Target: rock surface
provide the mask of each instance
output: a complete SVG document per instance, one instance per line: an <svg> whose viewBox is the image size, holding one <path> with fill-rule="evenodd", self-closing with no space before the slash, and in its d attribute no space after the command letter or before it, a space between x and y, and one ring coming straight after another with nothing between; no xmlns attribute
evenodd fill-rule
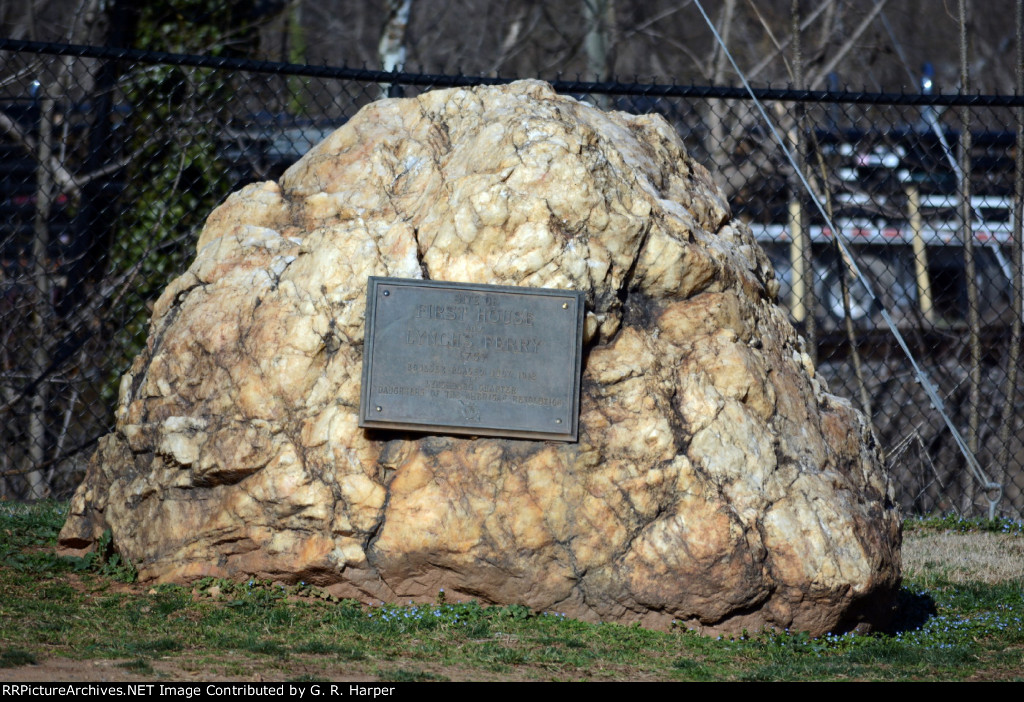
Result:
<svg viewBox="0 0 1024 702"><path fill-rule="evenodd" d="M148 345L122 381L116 431L102 439L59 539L65 551L88 549L108 527L118 550L136 565L141 580L184 581L203 576L313 582L342 597L394 601L470 598L562 612L575 617L668 626L674 619L708 632L788 626L817 634L883 619L900 578L900 521L870 430L863 417L819 382L798 337L773 301L776 286L769 263L743 224L734 220L707 171L690 158L672 128L659 117L606 113L555 93L544 83L525 81L508 86L440 91L370 104L274 182L251 185L234 194L208 217L192 267L168 287L155 306ZM584 290L587 307L578 443L362 431L357 425L366 283L370 275Z"/></svg>

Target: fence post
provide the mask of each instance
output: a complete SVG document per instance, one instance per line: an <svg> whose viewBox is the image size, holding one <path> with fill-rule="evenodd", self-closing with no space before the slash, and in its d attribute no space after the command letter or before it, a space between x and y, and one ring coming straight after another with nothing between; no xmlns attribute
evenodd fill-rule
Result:
<svg viewBox="0 0 1024 702"><path fill-rule="evenodd" d="M920 209L920 194L917 186L911 185L906 190L907 196L908 218L912 234L912 249L914 258L915 276L920 311L924 319L930 323L934 323L934 314L932 292L928 270L927 251L923 236L923 224Z"/></svg>
<svg viewBox="0 0 1024 702"><path fill-rule="evenodd" d="M806 234L803 228L801 206L798 197L791 197L788 209L789 216L790 248L790 256L792 275L791 296L790 305L791 315L794 320L802 323L806 321L808 312L806 302L806 281L808 273L805 264L805 250L808 246Z"/></svg>

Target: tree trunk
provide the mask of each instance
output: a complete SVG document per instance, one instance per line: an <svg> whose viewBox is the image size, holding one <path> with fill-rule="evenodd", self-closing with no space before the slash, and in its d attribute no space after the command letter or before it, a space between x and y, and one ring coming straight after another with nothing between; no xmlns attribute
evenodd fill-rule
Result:
<svg viewBox="0 0 1024 702"><path fill-rule="evenodd" d="M36 379L30 397L26 453L26 477L28 485L27 496L30 500L46 497L47 487L41 467L45 458L47 443L46 418L49 384L47 378L43 377L50 365L48 337L54 323L51 296L49 245L50 238L49 219L55 192L54 178L49 166L54 149L55 103L52 84L40 87L42 96L39 102L39 118L35 214L34 218L33 265L32 274L35 300L31 323L32 362L28 374Z"/></svg>
<svg viewBox="0 0 1024 702"><path fill-rule="evenodd" d="M1017 419L1014 409L1017 395L1018 367L1023 328L1022 319L1024 312L1024 247L1021 240L1024 235L1024 107L1019 106L1015 108L1016 136L1015 173L1013 222L1012 271L1010 290L1012 296L1013 318L1007 364L1007 378L999 438L1000 451L997 463L999 472L995 479L1006 485L1010 478L1010 436ZM1016 95L1024 95L1024 0L1016 0Z"/></svg>
<svg viewBox="0 0 1024 702"><path fill-rule="evenodd" d="M971 203L971 152L972 144L970 128L971 115L969 106L962 106L961 112L960 165L960 211L962 223L963 249L967 296L970 357L969 385L967 414L968 418L967 444L971 453L978 455L979 443L981 365L979 299L977 281ZM966 28L967 22L967 0L959 0L961 93L969 91L969 77ZM963 493L961 512L969 516L973 510L977 486L974 477L966 469L963 473Z"/></svg>
<svg viewBox="0 0 1024 702"><path fill-rule="evenodd" d="M405 39L412 4L412 0L386 0L387 19L380 38L378 53L382 70L391 72L400 71L404 68L406 57ZM381 97L400 97L402 91L401 86L387 83L381 83Z"/></svg>

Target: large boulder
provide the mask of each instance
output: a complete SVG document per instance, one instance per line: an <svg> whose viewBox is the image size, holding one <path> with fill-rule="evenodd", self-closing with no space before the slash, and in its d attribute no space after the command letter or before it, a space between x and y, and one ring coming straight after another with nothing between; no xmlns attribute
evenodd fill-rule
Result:
<svg viewBox="0 0 1024 702"><path fill-rule="evenodd" d="M712 633L785 626L818 633L882 621L900 580L900 519L868 422L845 400L829 394L774 298L777 287L769 262L744 225L734 219L708 172L689 157L675 131L660 117L608 113L555 93L543 82L525 81L506 86L438 91L369 105L274 182L246 186L209 215L191 268L169 286L155 305L148 345L122 380L116 430L102 439L59 539L66 551L89 549L109 527L116 547L146 581L186 581L203 576L312 582L340 596L376 601L432 600L443 587L449 597L519 604L581 618L667 626L674 620ZM581 290L587 296L578 443L363 430L357 426L367 279L370 275Z"/></svg>

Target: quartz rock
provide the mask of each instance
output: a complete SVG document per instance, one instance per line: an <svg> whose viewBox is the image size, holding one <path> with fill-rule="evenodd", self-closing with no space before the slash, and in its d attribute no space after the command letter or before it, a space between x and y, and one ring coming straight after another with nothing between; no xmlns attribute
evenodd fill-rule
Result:
<svg viewBox="0 0 1024 702"><path fill-rule="evenodd" d="M900 519L868 422L850 403L829 393L775 300L778 287L769 262L743 223L735 220L710 174L687 154L678 136L661 117L608 113L556 93L536 80L504 86L446 90L372 103L291 167L279 181L246 186L212 212L198 241L196 259L156 302L147 346L122 380L115 431L101 440L59 539L66 553L91 549L105 529L144 581L186 581L204 576L304 581L361 601L432 601L442 587L448 597L518 604L577 617L665 627L676 621L709 633L786 627L815 633L883 623L900 580ZM368 275L582 290L587 297L578 443L362 430L357 424Z"/></svg>

